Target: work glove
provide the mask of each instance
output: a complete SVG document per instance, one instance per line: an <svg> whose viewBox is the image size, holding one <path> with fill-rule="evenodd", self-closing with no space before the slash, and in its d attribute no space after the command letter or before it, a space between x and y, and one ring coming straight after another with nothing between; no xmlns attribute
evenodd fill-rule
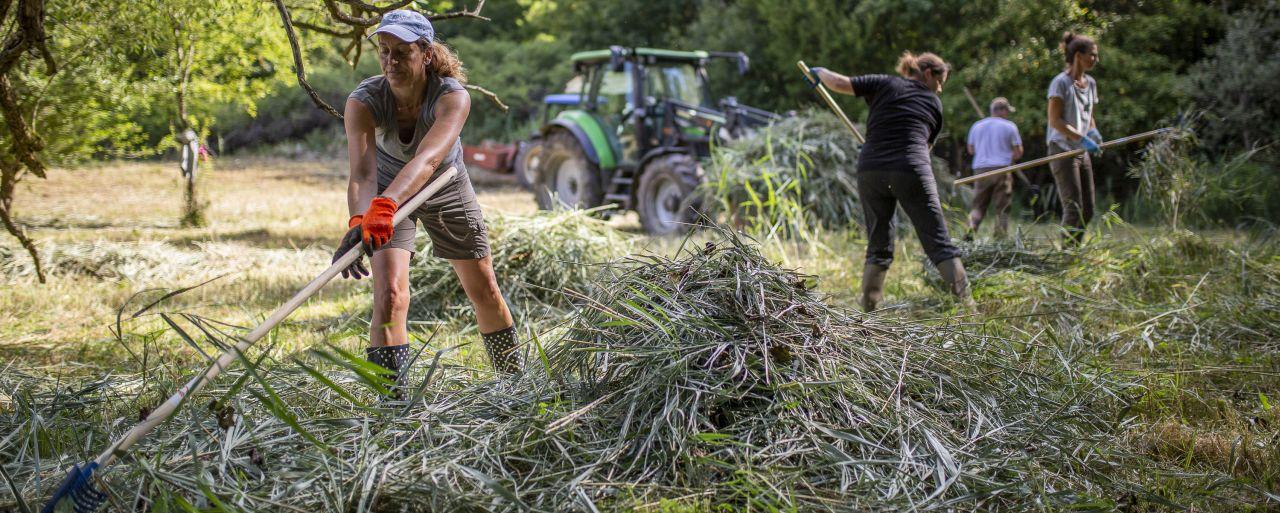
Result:
<svg viewBox="0 0 1280 513"><path fill-rule="evenodd" d="M1082 137L1081 142L1083 146L1090 154L1094 155L1098 155L1101 153L1101 149L1098 143L1091 138L1087 136L1083 138Z"/></svg>
<svg viewBox="0 0 1280 513"><path fill-rule="evenodd" d="M369 208L363 215L362 226L362 241L374 251L390 241L394 232L394 217L397 207L396 201L381 195L373 199Z"/></svg>
<svg viewBox="0 0 1280 513"><path fill-rule="evenodd" d="M333 256L331 263L337 261L351 249L357 245L363 245L363 254L348 267L340 273L345 278L360 279L371 274L363 264L364 254L371 254L370 248L362 243L362 215L355 215L349 221L349 229L343 237L336 252Z"/></svg>
<svg viewBox="0 0 1280 513"><path fill-rule="evenodd" d="M808 70L808 74L804 78L806 83L812 88L816 88L821 84L820 71L825 71L827 68L819 67L810 67Z"/></svg>
<svg viewBox="0 0 1280 513"><path fill-rule="evenodd" d="M1085 135L1085 137L1091 139L1099 145L1103 143L1103 138L1099 131L1095 128L1091 128Z"/></svg>

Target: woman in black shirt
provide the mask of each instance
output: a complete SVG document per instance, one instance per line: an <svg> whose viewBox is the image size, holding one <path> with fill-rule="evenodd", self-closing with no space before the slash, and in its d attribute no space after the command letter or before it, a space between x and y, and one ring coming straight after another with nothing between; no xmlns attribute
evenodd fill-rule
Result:
<svg viewBox="0 0 1280 513"><path fill-rule="evenodd" d="M949 74L949 66L937 55L930 53L915 55L907 51L899 60L897 70L902 77L883 75L846 76L821 68L812 68L809 74L832 91L864 97L870 107L866 130L867 134L857 165L857 185L865 216L868 240L862 283L862 305L865 311L873 311L882 298L884 280L894 256L893 217L896 205L900 203L914 226L923 248L946 282L951 292L966 302L970 301L967 279L958 248L952 244L942 211L930 162L930 150L943 124L942 105L938 97Z"/></svg>

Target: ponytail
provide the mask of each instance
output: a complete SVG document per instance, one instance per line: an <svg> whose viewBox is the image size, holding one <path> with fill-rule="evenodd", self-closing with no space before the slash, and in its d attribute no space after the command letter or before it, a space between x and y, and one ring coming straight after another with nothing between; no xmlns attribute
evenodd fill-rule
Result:
<svg viewBox="0 0 1280 513"><path fill-rule="evenodd" d="M1066 65L1069 66L1074 62L1075 55L1081 52L1088 52L1096 47L1096 42L1091 38L1068 31L1064 33L1063 38L1058 48L1064 53Z"/></svg>
<svg viewBox="0 0 1280 513"><path fill-rule="evenodd" d="M439 77L453 78L463 85L467 83L466 71L461 60L454 51L444 44L438 41L432 41L430 47L432 57L426 71ZM421 40L418 44L425 50L427 43Z"/></svg>
<svg viewBox="0 0 1280 513"><path fill-rule="evenodd" d="M909 51L905 51L899 59L896 70L899 74L906 78L911 78L916 79L923 78L924 71L932 70L936 76L948 74L950 67L940 56L930 52L926 52L916 55Z"/></svg>

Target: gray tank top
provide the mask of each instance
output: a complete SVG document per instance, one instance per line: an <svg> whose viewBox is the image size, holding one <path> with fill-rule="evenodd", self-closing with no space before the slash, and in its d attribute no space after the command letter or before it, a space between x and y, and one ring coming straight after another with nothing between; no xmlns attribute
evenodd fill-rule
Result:
<svg viewBox="0 0 1280 513"><path fill-rule="evenodd" d="M349 96L365 105L371 112L376 125L375 134L379 190L387 186L413 157L421 141L435 122L435 107L441 96L454 91L465 91L464 87L454 78L429 76L422 106L415 125L412 139L406 143L401 141L395 116L396 102L388 81L382 74L364 80ZM456 165L461 173L462 147L460 137L432 175Z"/></svg>

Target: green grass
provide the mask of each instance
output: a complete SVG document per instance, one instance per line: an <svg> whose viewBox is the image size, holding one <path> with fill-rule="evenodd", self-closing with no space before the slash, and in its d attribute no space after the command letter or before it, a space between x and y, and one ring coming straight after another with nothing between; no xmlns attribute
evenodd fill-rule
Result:
<svg viewBox="0 0 1280 513"><path fill-rule="evenodd" d="M1052 226L1018 224L1019 239L965 246L978 311L965 312L942 292L908 231L888 278L886 309L868 321L904 333L929 333L967 348L989 347L974 363L1002 357L1028 369L1057 369L1057 387L1023 383L1014 375L994 371L972 386L1000 390L1026 402L1034 389L1046 400L1069 390L1115 391L1116 396L1070 415L1102 415L1108 421L1087 429L1064 456L1022 455L1004 470L1038 478L1048 508L1175 510L1163 501L1207 511L1268 510L1280 506L1280 360L1280 249L1235 232L1188 232L1119 224L1101 227L1084 248L1062 250ZM0 372L1 461L31 503L41 502L69 462L82 459L168 394L186 376L217 347L199 331L206 318L250 327L327 265L331 245L345 224L344 179L338 162L227 161L205 175L210 225L200 229L177 228L181 196L176 168L121 164L52 173L49 180L25 183L17 210L40 244L52 271L50 283L37 286L13 240L0 239L0 351L5 363ZM521 386L492 384L466 307L437 310L414 328L424 355L416 376L436 373L423 392L428 409L403 418L367 412L303 371L297 360L322 370L360 403L377 404L369 383L307 349L359 351L363 345L368 283L336 282L297 312L250 356L267 356L259 370L305 429L335 451L317 451L252 392L266 393L255 380L224 401L236 411L234 427L222 432L208 404L246 374L233 371L195 401L111 475L161 503L182 499L207 508L213 504L197 491L203 482L223 504L249 499L230 484L244 480L303 479L312 468L313 489L289 504L322 504L360 511L388 507L385 497L449 498L449 485L465 494L468 507L510 503L502 490L536 503L532 490L555 489L556 476L535 483L522 476L519 460L502 460L478 447L450 454L446 449L482 434L514 443L582 410L585 404L530 376ZM780 479L784 474L720 438L702 436L692 452L652 454L687 462L729 461L730 473L678 472L675 476L701 476L702 486L647 478L616 486L606 510L689 511L822 509ZM805 241L764 240L759 251L778 268L808 274L818 300L839 318L855 305L864 244L855 232L817 231ZM441 489L393 481L384 488L357 486L381 475L378 447L416 431L425 460L462 454L489 479L441 463ZM567 302L552 309L529 308L521 328L555 356L554 341L577 337ZM573 276L578 259L566 259L536 280L509 279L513 302L546 303L535 293ZM530 199L498 181L476 181L489 213L528 214ZM637 238L628 249L636 256L675 257L681 244L696 248L719 237L706 231L684 241ZM572 468L592 455L589 440L606 443L608 429L569 430L555 442L577 452L564 463ZM119 310L128 316L164 291L194 285L223 276L124 323L120 338L112 333ZM634 216L619 216L590 236L629 238L607 230L636 231ZM473 421L487 413L519 423L441 427L441 418ZM639 390L654 394L657 375L641 365L620 386L651 383ZM532 221L519 248L551 252ZM898 355L875 365L900 363L903 336L889 338L879 349ZM1007 502L970 502L961 509L1018 508ZM157 313L164 312L195 339L189 345ZM909 359L912 377L928 376L928 362ZM0 486L0 510L16 507L7 486ZM591 422L617 418L587 409ZM448 348L433 372L428 358ZM1002 414L1038 411L1025 405ZM836 412L814 407L813 416Z"/></svg>

